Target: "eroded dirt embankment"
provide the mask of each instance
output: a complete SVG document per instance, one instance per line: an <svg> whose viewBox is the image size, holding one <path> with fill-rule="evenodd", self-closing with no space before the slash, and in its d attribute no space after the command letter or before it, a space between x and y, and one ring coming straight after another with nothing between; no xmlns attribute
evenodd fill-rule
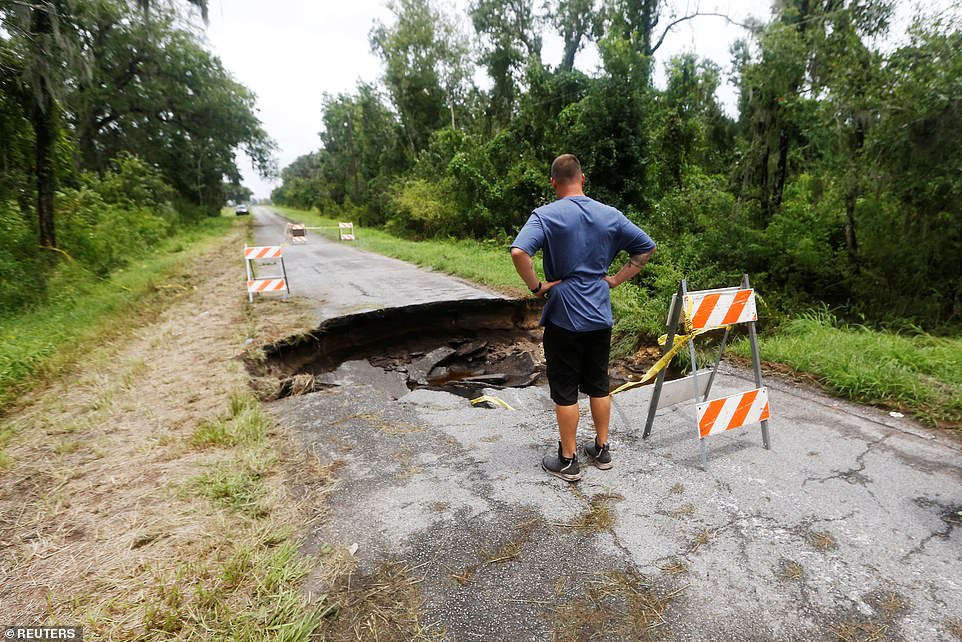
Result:
<svg viewBox="0 0 962 642"><path fill-rule="evenodd" d="M447 391L466 397L476 396L485 388L522 387L545 382L540 307L535 300L472 299L411 305L337 317L324 321L316 330L292 336L266 346L260 352L248 354L246 365L259 384L263 399L274 399L319 389L328 385L323 375L332 371L346 361L366 360L375 367L404 374L408 389L424 388ZM615 360L610 369L612 385L616 386L646 370L661 354L656 345L640 348L632 358Z"/></svg>

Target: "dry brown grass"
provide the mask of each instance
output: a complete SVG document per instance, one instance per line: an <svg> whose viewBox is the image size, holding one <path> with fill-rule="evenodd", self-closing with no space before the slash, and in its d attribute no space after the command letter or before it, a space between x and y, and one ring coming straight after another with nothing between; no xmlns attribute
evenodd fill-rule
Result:
<svg viewBox="0 0 962 642"><path fill-rule="evenodd" d="M673 559L661 567L662 572L668 575L681 575L689 572L689 566L685 561L678 559Z"/></svg>
<svg viewBox="0 0 962 642"><path fill-rule="evenodd" d="M833 536L826 532L812 532L808 534L808 540L815 549L819 551L825 551L837 548L837 543Z"/></svg>
<svg viewBox="0 0 962 642"><path fill-rule="evenodd" d="M412 433L421 432L425 430L424 426L402 421L391 421L379 415L368 413L357 413L340 418L330 423L331 427L341 425L356 420L361 420L371 427L391 436L400 436Z"/></svg>
<svg viewBox="0 0 962 642"><path fill-rule="evenodd" d="M835 631L836 638L840 642L875 642L884 640L889 627L887 624L883 624L870 621L865 622L853 622L841 624Z"/></svg>
<svg viewBox="0 0 962 642"><path fill-rule="evenodd" d="M451 577L459 584L463 586L469 584L473 578L479 566L478 563L464 567L459 573L452 573Z"/></svg>
<svg viewBox="0 0 962 642"><path fill-rule="evenodd" d="M243 233L239 228L212 252L194 261L189 270L197 287L177 290L166 308L144 325L91 350L72 377L36 391L4 422L20 426L7 447L11 465L0 476L0 563L6 575L0 609L10 622L82 622L90 639L182 639L229 625L219 617L232 618L237 631L260 628L259 600L268 595L295 610L302 601L295 590L306 571L291 542L311 507L291 499L284 487L283 471L293 453L282 434L236 405L248 383L239 359L247 338L263 341L262 326L248 313L242 285L243 265L237 256ZM252 514L209 499L209 487L194 487L195 481L216 470L224 472L226 500L235 500L234 490L252 491L259 508ZM203 423L225 425L223 442L216 432L195 444L195 431ZM291 331L271 318L271 333ZM311 608L288 614L294 623ZM295 309L296 301L268 305Z"/></svg>
<svg viewBox="0 0 962 642"><path fill-rule="evenodd" d="M482 547L479 553L483 561L466 566L456 573L452 572L451 576L458 584L465 585L470 583L477 571L485 564L497 564L517 560L523 551L524 546L530 538L535 529L544 523L541 518L534 518L518 524L518 532L514 538L504 544L496 550L490 551Z"/></svg>
<svg viewBox="0 0 962 642"><path fill-rule="evenodd" d="M617 521L612 505L614 502L624 500L623 496L611 493L601 493L593 496L588 500L588 504L584 511L576 517L569 523L554 524L554 525L568 527L587 532L596 533L611 530ZM580 491L574 491L580 495Z"/></svg>
<svg viewBox="0 0 962 642"><path fill-rule="evenodd" d="M782 561L777 573L779 578L790 581L798 581L802 579L804 575L804 571L800 564L792 560L786 559Z"/></svg>
<svg viewBox="0 0 962 642"><path fill-rule="evenodd" d="M417 585L420 580L411 576L407 567L398 563L384 563L369 575L359 576L352 573L341 573L334 582L327 599L333 604L328 610L319 631L325 641L332 642L363 640L377 640L381 642L409 642L445 639L444 631L424 624L420 615L423 605L423 599Z"/></svg>
<svg viewBox="0 0 962 642"><path fill-rule="evenodd" d="M632 570L609 572L595 581L588 583L584 594L555 609L553 616L552 640L567 642L572 640L587 641L604 640L612 638L638 640L663 640L669 638L671 633L664 615L669 602L685 588L670 590L662 588L646 577Z"/></svg>
<svg viewBox="0 0 962 642"><path fill-rule="evenodd" d="M711 532L706 528L696 534L685 553L687 555L694 553L702 546L708 543L711 538Z"/></svg>
<svg viewBox="0 0 962 642"><path fill-rule="evenodd" d="M836 638L841 642L873 642L887 639L896 620L907 612L910 606L909 599L893 591L871 593L864 600L875 609L878 617L872 618L856 617L842 624L835 629Z"/></svg>
<svg viewBox="0 0 962 642"><path fill-rule="evenodd" d="M900 594L893 591L888 591L869 596L866 600L869 604L875 607L884 620L889 621L906 612L910 605L909 599Z"/></svg>
<svg viewBox="0 0 962 642"><path fill-rule="evenodd" d="M691 516L695 513L695 506L690 503L686 503L668 512L668 515L673 518L679 518Z"/></svg>
<svg viewBox="0 0 962 642"><path fill-rule="evenodd" d="M962 619L958 618L951 618L953 619L946 620L944 624L949 634L962 641Z"/></svg>

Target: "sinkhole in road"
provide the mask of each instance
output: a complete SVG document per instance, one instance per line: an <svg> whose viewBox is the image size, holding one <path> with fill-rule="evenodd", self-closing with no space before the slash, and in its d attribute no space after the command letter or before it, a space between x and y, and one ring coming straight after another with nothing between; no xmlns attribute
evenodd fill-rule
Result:
<svg viewBox="0 0 962 642"><path fill-rule="evenodd" d="M363 360L403 381L408 389L424 388L445 391L473 399L485 388L522 387L545 382L542 330L539 326L541 304L533 300L475 299L421 304L376 310L329 319L312 332L291 337L264 347L262 354L247 356L246 363L261 397L266 400L301 394L336 384L329 374L345 362ZM635 379L660 357L661 351L653 341L649 345L641 346L632 357L612 360L609 372L612 386ZM667 374L670 380L680 375L671 365Z"/></svg>
<svg viewBox="0 0 962 642"><path fill-rule="evenodd" d="M424 388L443 390L467 397L476 396L483 388L521 387L537 383L543 379L544 361L539 323L541 308L536 302L528 300L477 299L423 304L364 312L330 319L308 334L292 337L264 347L262 359L247 358L248 369L257 377L267 377L280 382L269 396L277 398L317 389L326 385L321 375L334 371L345 361L366 360L373 366L399 374L409 389Z"/></svg>

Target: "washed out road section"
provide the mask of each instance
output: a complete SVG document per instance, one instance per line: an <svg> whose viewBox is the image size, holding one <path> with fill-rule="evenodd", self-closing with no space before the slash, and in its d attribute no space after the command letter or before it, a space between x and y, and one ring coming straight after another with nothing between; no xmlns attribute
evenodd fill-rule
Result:
<svg viewBox="0 0 962 642"><path fill-rule="evenodd" d="M612 418L612 471L599 471L584 461L584 479L574 486L543 473L540 458L557 447L553 406L544 385L486 390L516 409L473 407L465 398L439 390L411 389L408 373L379 366L377 359L340 360L319 391L270 403L269 409L323 464L337 467L339 482L326 519L313 525L307 548L353 550L358 565L351 586L373 586L385 568L402 569L423 598L418 620L427 631L449 640L806 640L866 639L953 640L962 632L962 456L958 440L881 411L843 402L789 381L769 380L772 450L764 450L757 425L708 437L708 468L702 467L692 401L659 410L650 439L641 438L652 387L641 387L615 396ZM754 388L749 374L725 364L712 392L713 399ZM365 272L369 255L351 249L352 270L327 269L330 287L347 289L354 274ZM586 399L581 400L580 442L592 437ZM365 300L375 308L399 306L395 296ZM436 291L449 293L462 284L453 279ZM319 593L333 588L320 584L308 588Z"/></svg>

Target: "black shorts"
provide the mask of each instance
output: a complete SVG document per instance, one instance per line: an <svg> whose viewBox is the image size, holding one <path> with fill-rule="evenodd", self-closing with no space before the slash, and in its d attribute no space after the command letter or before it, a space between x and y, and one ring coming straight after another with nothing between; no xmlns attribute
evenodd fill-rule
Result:
<svg viewBox="0 0 962 642"><path fill-rule="evenodd" d="M609 395L608 365L609 360L611 336L611 328L585 332L573 332L546 322L543 342L546 361L546 370L551 398L557 405L566 406L576 404L579 390L590 397L604 397Z"/></svg>

